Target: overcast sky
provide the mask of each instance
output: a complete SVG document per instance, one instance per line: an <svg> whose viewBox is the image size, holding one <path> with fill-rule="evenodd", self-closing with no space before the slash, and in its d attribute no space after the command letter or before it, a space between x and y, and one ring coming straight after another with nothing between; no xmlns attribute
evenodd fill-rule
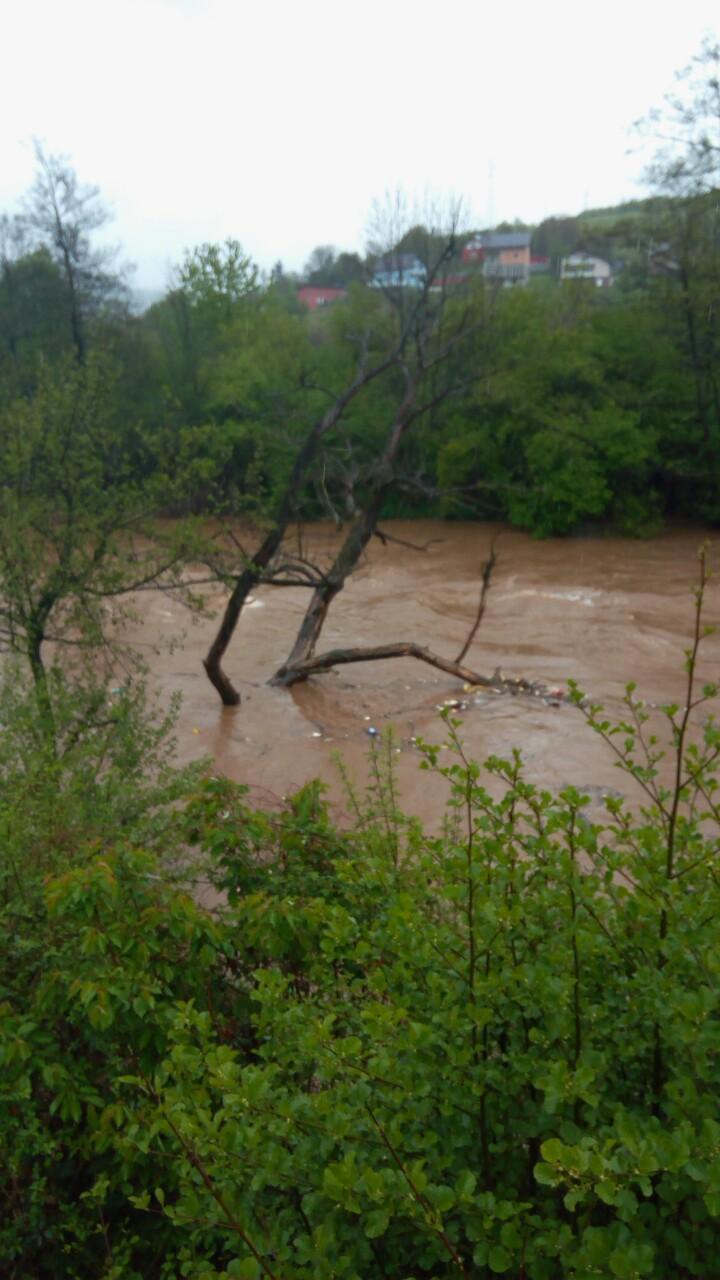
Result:
<svg viewBox="0 0 720 1280"><path fill-rule="evenodd" d="M465 197L472 226L518 217L530 221L645 194L639 180L643 162L630 126L672 88L674 71L686 64L718 21L718 0L685 0L662 11L656 0L613 0L586 6L574 0L495 0L148 0L4 0L0 92L0 210L10 210L33 180L32 136L40 137L49 152L68 154L81 181L97 184L115 216L113 235L136 266L135 285L162 288L186 246L235 236L264 268L280 257L288 268L298 268L318 243L362 250L371 200L400 187L413 196L428 190Z"/></svg>

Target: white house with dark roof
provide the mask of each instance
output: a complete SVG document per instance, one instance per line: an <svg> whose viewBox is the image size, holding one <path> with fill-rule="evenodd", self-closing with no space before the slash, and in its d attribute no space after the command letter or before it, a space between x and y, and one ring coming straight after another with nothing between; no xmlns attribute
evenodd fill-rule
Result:
<svg viewBox="0 0 720 1280"><path fill-rule="evenodd" d="M584 252L576 252L560 260L560 280L577 279L590 281L600 288L609 286L613 280L611 266L607 261Z"/></svg>

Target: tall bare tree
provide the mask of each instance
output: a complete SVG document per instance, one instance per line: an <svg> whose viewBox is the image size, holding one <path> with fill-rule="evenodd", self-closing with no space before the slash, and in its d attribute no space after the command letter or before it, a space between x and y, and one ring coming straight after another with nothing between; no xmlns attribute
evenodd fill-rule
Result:
<svg viewBox="0 0 720 1280"><path fill-rule="evenodd" d="M126 299L126 290L121 276L113 267L116 250L94 244L93 235L110 221L110 214L101 201L98 188L81 184L66 157L47 154L40 143L35 141L36 171L34 184L25 202L23 220L35 240L48 249L61 272L66 291L67 318L77 360L81 365L86 359L88 343L88 321L103 308Z"/></svg>

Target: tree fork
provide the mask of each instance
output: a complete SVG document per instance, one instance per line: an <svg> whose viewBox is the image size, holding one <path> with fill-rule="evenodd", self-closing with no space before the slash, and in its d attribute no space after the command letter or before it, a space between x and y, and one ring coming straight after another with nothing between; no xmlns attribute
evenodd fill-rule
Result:
<svg viewBox="0 0 720 1280"><path fill-rule="evenodd" d="M227 603L219 628L203 663L207 675L225 706L238 706L241 701L240 695L222 668L221 661L233 636L250 591L261 582L264 573L279 550L294 512L302 483L321 441L339 422L345 410L360 390L392 365L397 358L397 350L371 369L366 369L366 349L363 354L352 382L323 416L315 422L296 456L289 480L281 499L275 522L252 561L238 577ZM319 624L318 635L324 620L324 614ZM398 350L402 348L403 339L399 345Z"/></svg>
<svg viewBox="0 0 720 1280"><path fill-rule="evenodd" d="M346 537L324 582L316 588L305 614L289 657L277 674L286 669L294 668L311 659L318 641L330 606L335 597L343 588L347 579L353 572L365 548L373 535L380 513L386 491L384 487L374 494L368 505L355 520ZM273 679L272 683L284 683Z"/></svg>

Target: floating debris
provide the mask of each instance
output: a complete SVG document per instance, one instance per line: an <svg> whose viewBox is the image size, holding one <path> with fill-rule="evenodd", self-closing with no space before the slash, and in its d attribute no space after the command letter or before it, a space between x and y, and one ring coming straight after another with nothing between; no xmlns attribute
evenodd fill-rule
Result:
<svg viewBox="0 0 720 1280"><path fill-rule="evenodd" d="M314 739L315 738L322 738L323 735L321 731L313 731L312 735Z"/></svg>
<svg viewBox="0 0 720 1280"><path fill-rule="evenodd" d="M367 734L372 737L376 737L379 736L379 730L373 726L369 726L367 729Z"/></svg>

